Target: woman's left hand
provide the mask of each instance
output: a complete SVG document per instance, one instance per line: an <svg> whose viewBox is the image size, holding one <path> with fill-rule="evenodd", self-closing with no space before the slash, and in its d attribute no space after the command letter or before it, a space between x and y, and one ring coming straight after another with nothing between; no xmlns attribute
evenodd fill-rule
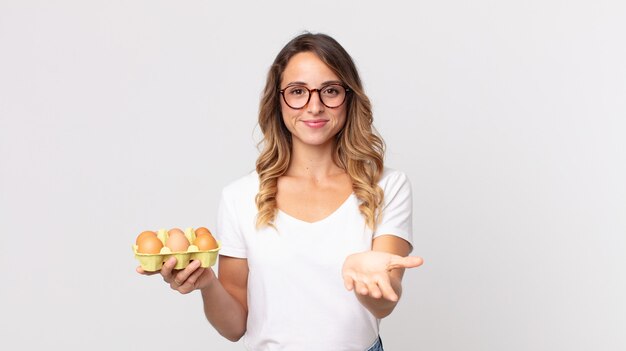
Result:
<svg viewBox="0 0 626 351"><path fill-rule="evenodd" d="M356 293L365 296L370 296L377 299L382 297L391 301L398 301L398 295L392 286L390 273L395 269L408 268L412 268L420 266L423 262L422 257L412 256L404 257L385 252L375 251L367 251L359 253L353 254L347 257L342 268L342 274L345 286L349 291L354 289Z"/></svg>

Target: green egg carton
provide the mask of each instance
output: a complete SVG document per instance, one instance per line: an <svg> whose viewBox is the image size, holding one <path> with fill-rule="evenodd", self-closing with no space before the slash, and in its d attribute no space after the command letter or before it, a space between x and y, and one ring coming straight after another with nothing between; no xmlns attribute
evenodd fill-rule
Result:
<svg viewBox="0 0 626 351"><path fill-rule="evenodd" d="M201 267L212 267L216 262L218 253L221 246L221 242L217 241L218 247L212 250L200 251L197 246L193 245L189 246L186 252L173 252L165 246L162 248L158 254L148 254L138 253L136 243L132 247L135 257L139 262L144 271L152 272L159 271L167 260L171 257L176 257L177 262L174 269L183 269L193 260L199 260L201 263ZM195 232L193 228L188 228L183 232L190 243L195 242ZM157 236L164 245L168 237L166 229L161 229L157 232Z"/></svg>

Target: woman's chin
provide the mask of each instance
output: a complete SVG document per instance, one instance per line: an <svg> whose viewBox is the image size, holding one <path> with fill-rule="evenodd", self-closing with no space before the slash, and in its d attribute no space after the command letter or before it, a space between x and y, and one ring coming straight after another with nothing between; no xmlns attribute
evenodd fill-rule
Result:
<svg viewBox="0 0 626 351"><path fill-rule="evenodd" d="M294 136L294 141L296 141L304 146L315 147L319 147L328 145L332 144L332 143L334 139L331 137L323 136L325 137L316 136L318 137L308 136L304 137L300 137L296 136L295 138Z"/></svg>

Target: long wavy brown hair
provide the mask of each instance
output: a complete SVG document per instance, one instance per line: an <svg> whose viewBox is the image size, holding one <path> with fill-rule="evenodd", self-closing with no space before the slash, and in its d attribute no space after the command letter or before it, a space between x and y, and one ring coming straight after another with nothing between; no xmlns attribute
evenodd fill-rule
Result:
<svg viewBox="0 0 626 351"><path fill-rule="evenodd" d="M385 144L373 127L373 118L371 104L364 92L360 78L353 60L343 47L330 36L323 34L304 33L291 40L278 54L270 68L260 105L258 122L264 138L259 144L261 151L256 163L256 169L260 182L259 191L255 199L258 211L256 227L272 226L277 212L277 203L276 199L278 179L287 171L290 162L292 147L291 134L283 123L279 91L283 73L290 59L298 53L309 52L316 54L339 78L349 89L347 100L347 116L345 125L336 136L333 158L335 163L347 172L352 182L353 191L360 202L359 208L369 228L375 229L383 200L383 191L377 184L382 176Z"/></svg>

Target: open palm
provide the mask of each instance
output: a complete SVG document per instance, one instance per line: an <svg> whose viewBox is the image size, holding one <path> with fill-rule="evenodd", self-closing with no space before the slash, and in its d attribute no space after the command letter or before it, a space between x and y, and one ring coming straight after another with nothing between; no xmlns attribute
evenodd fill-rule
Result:
<svg viewBox="0 0 626 351"><path fill-rule="evenodd" d="M407 268L412 268L420 266L423 262L422 257L412 256L404 257L385 252L373 251L367 251L359 253L353 254L347 257L342 268L342 274L346 289L350 290L354 290L361 295L368 295L375 298L383 297L388 300L393 301L398 301L398 296L392 287L390 274L394 269Z"/></svg>

